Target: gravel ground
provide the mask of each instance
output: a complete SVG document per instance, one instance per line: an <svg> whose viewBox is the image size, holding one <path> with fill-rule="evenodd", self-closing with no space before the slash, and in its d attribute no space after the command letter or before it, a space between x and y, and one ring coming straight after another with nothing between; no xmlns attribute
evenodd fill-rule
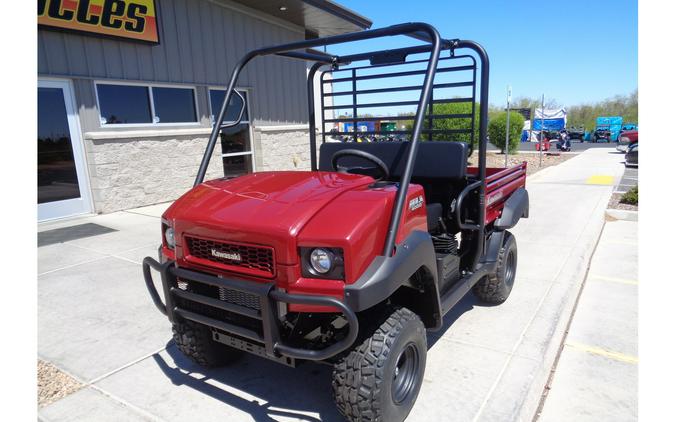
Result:
<svg viewBox="0 0 675 422"><path fill-rule="evenodd" d="M510 154L508 158L510 167L521 163L524 161L528 162L527 169L527 175L531 175L544 168L556 165L574 157L575 154L548 155L544 154L542 158L542 165L539 167L539 154ZM488 152L486 157L487 163L487 167L504 167L505 161L504 155L499 153L492 153ZM469 158L470 165L477 165L478 159L478 153L474 152Z"/></svg>
<svg viewBox="0 0 675 422"><path fill-rule="evenodd" d="M43 407L68 395L82 388L82 384L70 376L66 374L51 364L42 360L38 360L38 406Z"/></svg>
<svg viewBox="0 0 675 422"><path fill-rule="evenodd" d="M627 210L634 211L638 211L638 205L635 205L620 203L621 197L624 195L621 193L613 193L608 204L607 208L610 209Z"/></svg>

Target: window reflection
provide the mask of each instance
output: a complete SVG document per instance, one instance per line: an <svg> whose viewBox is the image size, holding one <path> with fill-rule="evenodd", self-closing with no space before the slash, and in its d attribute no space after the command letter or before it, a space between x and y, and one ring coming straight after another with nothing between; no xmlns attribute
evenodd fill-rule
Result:
<svg viewBox="0 0 675 422"><path fill-rule="evenodd" d="M64 98L61 88L38 88L38 200L38 204L69 199L79 198L80 194Z"/></svg>
<svg viewBox="0 0 675 422"><path fill-rule="evenodd" d="M152 119L150 101L148 87L142 86L138 86L110 84L97 84L96 86L100 110L101 119L107 124L151 123Z"/></svg>
<svg viewBox="0 0 675 422"><path fill-rule="evenodd" d="M221 141L223 154L246 152L251 150L250 141L250 133L248 124L240 124L234 127L221 130Z"/></svg>
<svg viewBox="0 0 675 422"><path fill-rule="evenodd" d="M253 172L252 161L251 146L249 124L240 124L234 127L221 130L221 143L223 155L232 154L239 154L232 156L227 156L223 157L223 164L226 177L234 177Z"/></svg>
<svg viewBox="0 0 675 422"><path fill-rule="evenodd" d="M212 117L215 122L215 118L219 113L223 103L226 91L222 90L211 89L209 91L211 110ZM233 93L223 121L226 122L231 122L236 121L241 110L241 98ZM248 110L248 99L246 91L240 91L246 102L246 109L242 117L242 122L246 122L249 121Z"/></svg>
<svg viewBox="0 0 675 422"><path fill-rule="evenodd" d="M235 177L247 174L253 172L252 163L252 157L249 153L249 155L244 155L227 157L223 157L223 161L224 171L225 177Z"/></svg>
<svg viewBox="0 0 675 422"><path fill-rule="evenodd" d="M197 117L195 108L194 93L194 89L159 87L152 87L153 101L154 102L155 114L158 118L158 123L174 123L197 122Z"/></svg>

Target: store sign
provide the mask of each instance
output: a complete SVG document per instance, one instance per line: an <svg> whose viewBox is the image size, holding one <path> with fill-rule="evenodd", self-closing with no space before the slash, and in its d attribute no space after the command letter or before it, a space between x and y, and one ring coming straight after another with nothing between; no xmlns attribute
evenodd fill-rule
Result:
<svg viewBox="0 0 675 422"><path fill-rule="evenodd" d="M38 0L38 24L45 27L99 34L115 37L138 40L154 43L159 42L156 10L154 0Z"/></svg>

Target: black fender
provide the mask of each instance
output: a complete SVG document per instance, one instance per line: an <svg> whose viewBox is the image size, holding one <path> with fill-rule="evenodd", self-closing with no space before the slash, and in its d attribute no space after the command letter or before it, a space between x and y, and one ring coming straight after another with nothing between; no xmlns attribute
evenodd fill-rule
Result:
<svg viewBox="0 0 675 422"><path fill-rule="evenodd" d="M410 286L410 279L421 270L424 275L422 292L425 303L419 305L419 309L411 309L417 312L428 328L438 328L442 323L442 319L435 251L431 237L428 232L418 231L413 231L404 241L397 245L395 254L391 257L377 256L355 283L345 286L345 303L356 312L364 311L390 298L401 286Z"/></svg>
<svg viewBox="0 0 675 422"><path fill-rule="evenodd" d="M497 231L494 231L489 237L487 241L487 249L482 262L486 264L492 264L496 267L496 263L498 259L499 252L504 242L505 232L506 231L501 230ZM491 269L490 273L492 273L492 267Z"/></svg>
<svg viewBox="0 0 675 422"><path fill-rule="evenodd" d="M527 190L524 188L518 188L506 201L501 216L495 221L494 226L495 230L504 230L512 228L517 224L520 218L529 218L529 198Z"/></svg>

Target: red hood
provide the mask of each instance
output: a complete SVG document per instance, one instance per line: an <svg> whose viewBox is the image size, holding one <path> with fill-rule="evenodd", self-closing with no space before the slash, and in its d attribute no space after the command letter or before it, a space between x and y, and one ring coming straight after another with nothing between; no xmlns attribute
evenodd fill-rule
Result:
<svg viewBox="0 0 675 422"><path fill-rule="evenodd" d="M173 224L177 235L177 259L182 257L183 235L188 234L204 237L270 246L275 249L277 264L295 264L297 260L296 237L305 224L327 204L346 191L362 188L373 182L372 177L328 172L264 172L251 174L228 180L217 180L206 182L192 189L176 201L162 216Z"/></svg>

